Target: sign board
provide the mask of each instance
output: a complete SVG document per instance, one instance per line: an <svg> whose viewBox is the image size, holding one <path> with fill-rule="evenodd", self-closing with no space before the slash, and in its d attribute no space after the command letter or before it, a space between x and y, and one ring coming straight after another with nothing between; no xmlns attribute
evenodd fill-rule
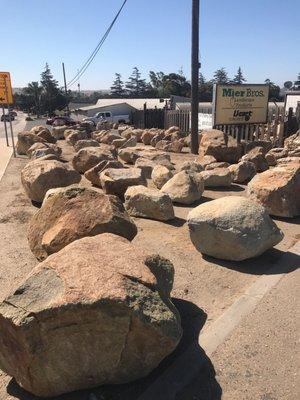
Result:
<svg viewBox="0 0 300 400"><path fill-rule="evenodd" d="M300 91L296 91L293 93L290 92L286 94L285 99L285 113L287 114L289 110L289 108L293 108L293 112L296 112L297 107L299 102L300 102Z"/></svg>
<svg viewBox="0 0 300 400"><path fill-rule="evenodd" d="M263 84L214 84L213 112L214 117L213 124L216 125L231 125L252 124L267 123L269 89L269 85Z"/></svg>
<svg viewBox="0 0 300 400"><path fill-rule="evenodd" d="M13 98L11 81L9 72L0 72L0 104L12 104L13 102Z"/></svg>

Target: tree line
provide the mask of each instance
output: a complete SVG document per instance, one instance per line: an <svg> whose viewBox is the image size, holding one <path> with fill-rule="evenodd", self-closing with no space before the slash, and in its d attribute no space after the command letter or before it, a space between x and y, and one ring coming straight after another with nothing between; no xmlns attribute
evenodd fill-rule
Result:
<svg viewBox="0 0 300 400"><path fill-rule="evenodd" d="M115 78L112 84L109 92L94 91L89 95L75 91L68 90L67 96L53 76L47 63L41 75L40 81L35 81L30 83L23 89L21 93L14 95L15 106L22 110L40 115L46 114L51 115L58 109L63 109L70 101L81 103L94 103L101 98L167 98L172 95L176 95L186 97L190 97L191 93L191 87L190 83L182 71L174 72L169 73L150 71L148 80L142 77L140 70L134 66L132 73L126 82L123 82L122 77L120 73L115 73ZM227 71L223 68L217 69L210 80L206 80L202 73L199 74L199 102L212 102L213 88L214 83L218 83L222 84L229 83L241 84L247 81L240 66L233 78L229 78ZM280 93L280 87L274 84L269 78L264 81L270 85L270 99L281 100Z"/></svg>

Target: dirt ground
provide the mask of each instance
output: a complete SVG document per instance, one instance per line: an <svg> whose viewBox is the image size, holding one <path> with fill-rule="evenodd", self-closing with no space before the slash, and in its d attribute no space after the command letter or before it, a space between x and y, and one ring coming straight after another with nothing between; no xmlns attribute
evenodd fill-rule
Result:
<svg viewBox="0 0 300 400"><path fill-rule="evenodd" d="M203 256L196 251L189 238L186 220L189 211L197 205L207 201L229 195L245 196L245 186L233 184L230 190L205 190L202 198L198 203L191 206L175 206L176 219L168 223L138 218L133 218L138 228L138 233L133 242L146 249L149 254L157 253L171 260L175 268L175 281L172 295L182 317L184 336L179 348L154 371L146 378L131 384L111 387L104 387L70 394L58 397L64 400L135 400L176 357L191 343L198 340L200 330L205 331L215 319L261 275L266 273L276 260L300 238L299 226L300 219L276 219L275 221L285 235L283 241L274 248L258 258L240 262L223 261ZM27 222L36 210L24 193L20 180L20 171L29 160L25 157L19 157L11 160L0 184L0 302L14 288L18 286L27 274L37 263L28 246L26 236ZM194 383L198 397L189 397L188 392L182 391L176 396L176 400L216 400L221 398L221 389L215 378L214 368L202 350L197 348L197 359L205 359L205 368L201 368ZM0 371L0 400L9 400L13 399L32 400L37 398L20 389L12 379ZM172 154L172 160L178 166L186 160L192 160L196 157L189 154ZM72 147L60 140L66 160L70 160L73 153ZM89 182L83 179L81 184L90 186Z"/></svg>

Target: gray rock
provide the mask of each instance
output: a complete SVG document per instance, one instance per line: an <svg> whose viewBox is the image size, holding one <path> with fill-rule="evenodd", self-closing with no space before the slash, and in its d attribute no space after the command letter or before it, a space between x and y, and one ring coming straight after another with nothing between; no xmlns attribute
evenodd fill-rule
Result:
<svg viewBox="0 0 300 400"><path fill-rule="evenodd" d="M190 173L186 171L181 171L173 176L172 178L165 183L161 189L161 192L168 194L171 198L173 202L181 204L191 204L196 201L200 199L204 190L204 183L200 173Z"/></svg>
<svg viewBox="0 0 300 400"><path fill-rule="evenodd" d="M266 212L264 208L255 202L240 196L228 196L205 203L193 209L188 215L188 223L191 240L197 250L204 254L221 259L235 261L239 261L258 256L267 250L278 244L283 239L283 234L269 216Z"/></svg>
<svg viewBox="0 0 300 400"><path fill-rule="evenodd" d="M106 194L111 194L116 195L122 198L124 195L128 187L133 186L142 185L147 186L147 182L146 179L142 173L141 169L137 168L123 168L117 169L113 168L109 168L100 173L100 177L101 185Z"/></svg>

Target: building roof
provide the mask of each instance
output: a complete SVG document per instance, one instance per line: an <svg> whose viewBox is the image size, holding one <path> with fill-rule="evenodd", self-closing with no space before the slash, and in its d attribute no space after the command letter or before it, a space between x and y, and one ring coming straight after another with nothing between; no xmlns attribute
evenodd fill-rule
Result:
<svg viewBox="0 0 300 400"><path fill-rule="evenodd" d="M132 107L138 110L142 110L144 106L145 102L146 104L148 109L161 108L165 107L165 101L169 99L149 98L122 98L120 99L110 98L108 99L98 99L97 103L94 105L82 107L80 107L80 110L86 111L96 109L98 109L103 107L107 107L119 104L127 104Z"/></svg>

